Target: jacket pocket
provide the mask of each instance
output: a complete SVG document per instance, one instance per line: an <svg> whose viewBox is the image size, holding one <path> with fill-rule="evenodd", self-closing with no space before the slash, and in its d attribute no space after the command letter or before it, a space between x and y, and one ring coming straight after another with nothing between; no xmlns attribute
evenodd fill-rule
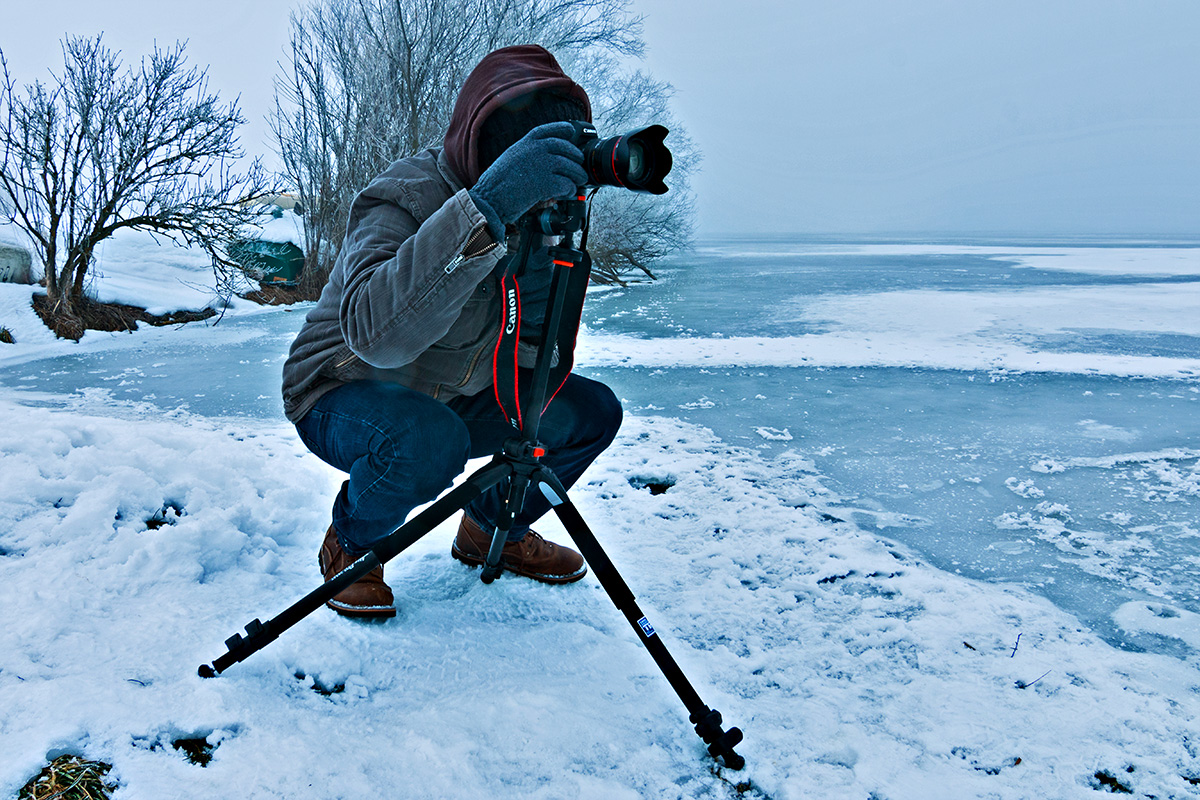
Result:
<svg viewBox="0 0 1200 800"><path fill-rule="evenodd" d="M348 345L341 345L327 361L321 372L327 376L343 382L348 382L370 378L374 369L352 351Z"/></svg>

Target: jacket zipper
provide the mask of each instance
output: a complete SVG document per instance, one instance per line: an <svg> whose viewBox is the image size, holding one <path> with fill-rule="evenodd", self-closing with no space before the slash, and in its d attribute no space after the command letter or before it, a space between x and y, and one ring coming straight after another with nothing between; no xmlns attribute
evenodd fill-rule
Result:
<svg viewBox="0 0 1200 800"><path fill-rule="evenodd" d="M469 237L461 252L457 255L445 266L444 271L447 275L453 273L465 260L483 255L499 246L499 243L492 240L486 222L474 230Z"/></svg>

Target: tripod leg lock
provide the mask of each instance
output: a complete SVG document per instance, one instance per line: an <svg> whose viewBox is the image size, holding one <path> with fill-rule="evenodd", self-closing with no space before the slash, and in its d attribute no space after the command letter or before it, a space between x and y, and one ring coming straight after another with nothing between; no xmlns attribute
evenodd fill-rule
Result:
<svg viewBox="0 0 1200 800"><path fill-rule="evenodd" d="M246 636L235 634L224 641L228 652L214 660L213 665L203 664L197 669L200 677L209 678L215 676L234 664L240 662L278 638L279 632L272 629L270 623L264 623L256 618L245 626Z"/></svg>
<svg viewBox="0 0 1200 800"><path fill-rule="evenodd" d="M743 733L739 728L733 727L726 731L722 727L722 717L719 711L705 707L704 709L691 715L690 720L695 726L696 732L708 746L708 751L714 759L721 758L727 768L740 771L745 765L745 759L732 749L743 740Z"/></svg>

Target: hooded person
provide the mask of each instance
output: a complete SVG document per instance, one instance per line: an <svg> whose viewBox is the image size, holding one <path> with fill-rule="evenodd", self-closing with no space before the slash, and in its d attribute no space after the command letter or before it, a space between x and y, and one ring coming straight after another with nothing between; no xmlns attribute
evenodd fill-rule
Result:
<svg viewBox="0 0 1200 800"><path fill-rule="evenodd" d="M462 472L468 459L493 455L514 432L493 391L493 358L503 327L501 280L516 251L515 222L536 206L572 195L588 181L569 120L591 120L590 100L543 47L528 45L502 48L486 56L468 76L458 96L443 146L394 162L357 195L351 207L345 238L326 286L293 343L283 371L284 410L306 446L323 461L348 474L334 502L331 522L319 552L319 565L327 582L404 521L413 508L433 500ZM538 437L548 453L542 460L568 488L614 439L621 420L621 406L607 386L571 373L543 415ZM551 584L577 581L587 573L582 557L573 550L547 541L529 528L550 506L539 492L530 492L510 531L501 562L506 570ZM533 252L521 284L522 322L519 366L531 366L549 292L549 254L545 246ZM499 485L481 494L465 511L450 553L465 564L482 565L503 499ZM340 615L369 617L393 617L397 608L380 566L327 602Z"/></svg>

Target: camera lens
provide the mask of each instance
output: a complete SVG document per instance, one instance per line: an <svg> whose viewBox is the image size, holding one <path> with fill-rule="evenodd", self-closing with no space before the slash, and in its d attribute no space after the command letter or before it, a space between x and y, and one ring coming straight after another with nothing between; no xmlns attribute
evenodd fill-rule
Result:
<svg viewBox="0 0 1200 800"><path fill-rule="evenodd" d="M645 155L643 146L637 142L631 142L629 145L627 178L632 181L639 181L644 177L645 163Z"/></svg>
<svg viewBox="0 0 1200 800"><path fill-rule="evenodd" d="M580 147L584 157L583 165L591 186L612 185L657 195L665 194L669 190L663 180L672 167L671 153L664 143L668 130L658 124L602 140L598 138L594 126L586 122L574 122L576 129L576 142Z"/></svg>

